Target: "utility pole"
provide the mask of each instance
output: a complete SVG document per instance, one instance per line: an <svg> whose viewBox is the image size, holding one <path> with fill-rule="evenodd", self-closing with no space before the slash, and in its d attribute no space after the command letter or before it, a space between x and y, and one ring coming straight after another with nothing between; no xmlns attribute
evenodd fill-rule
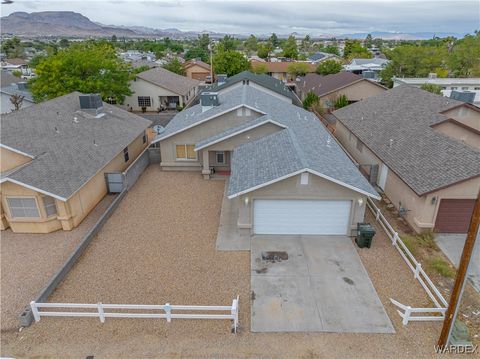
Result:
<svg viewBox="0 0 480 359"><path fill-rule="evenodd" d="M467 279L468 269L475 246L475 242L479 228L480 220L480 193L479 191L475 204L467 236L461 258L449 304L446 312L442 330L439 338L438 345L440 348L444 348L448 343L458 311Z"/></svg>
<svg viewBox="0 0 480 359"><path fill-rule="evenodd" d="M209 43L208 48L210 52L210 72L211 84L215 83L214 82L213 75L213 60L212 49L212 45L213 44Z"/></svg>

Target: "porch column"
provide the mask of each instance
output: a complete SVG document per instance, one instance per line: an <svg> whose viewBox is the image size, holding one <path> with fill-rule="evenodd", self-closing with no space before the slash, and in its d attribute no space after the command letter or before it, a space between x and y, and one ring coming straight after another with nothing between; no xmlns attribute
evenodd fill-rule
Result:
<svg viewBox="0 0 480 359"><path fill-rule="evenodd" d="M209 155L209 151L208 150L204 150L202 151L203 161L203 167L202 172L204 179L209 179L210 177Z"/></svg>

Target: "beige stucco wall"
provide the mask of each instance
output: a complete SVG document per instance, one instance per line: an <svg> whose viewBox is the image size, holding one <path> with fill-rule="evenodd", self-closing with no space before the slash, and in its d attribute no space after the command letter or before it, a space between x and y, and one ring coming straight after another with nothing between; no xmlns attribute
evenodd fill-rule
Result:
<svg viewBox="0 0 480 359"><path fill-rule="evenodd" d="M138 104L138 96L147 96L151 98L151 106L146 109L148 111L156 111L162 105L160 101L159 96L179 96L180 100L180 105L182 106L192 99L196 95L197 89L196 87L192 88L186 96L183 96L139 78L135 80L130 82L130 88L133 93L132 95L126 97L124 103L127 108L132 107L134 111L141 111L142 109Z"/></svg>
<svg viewBox="0 0 480 359"><path fill-rule="evenodd" d="M408 210L405 218L415 231L420 232L433 230L440 201L442 198L463 199L475 199L480 188L480 178L476 178L456 184L441 190L436 191L424 196L419 196L389 168L384 192L397 208L401 205ZM354 135L350 136L350 131L337 120L335 135L340 142L354 159L359 163L364 164L376 164L381 165L382 161L376 156L364 145L361 153L356 147L357 140ZM432 204L432 197L436 197L437 200Z"/></svg>
<svg viewBox="0 0 480 359"><path fill-rule="evenodd" d="M48 233L59 229L70 230L78 226L82 221L90 212L103 198L107 193L107 188L105 178L105 172L115 172L124 171L138 156L148 144L148 140L144 145L142 132L128 147L129 151L129 161L125 163L124 158L123 150L108 164L100 171L77 192L65 202L60 200L56 199L57 214L47 218L43 205L43 194L26 188L22 186L8 182L1 184L1 199L3 210L5 211L4 216L5 223L15 232L28 233ZM6 200L8 196L15 197L35 197L40 214L40 218L34 219L11 218Z"/></svg>
<svg viewBox="0 0 480 359"><path fill-rule="evenodd" d="M480 131L480 110L475 110L469 107L465 106L460 106L451 110L444 112L444 115L450 118L452 118L472 128L477 131Z"/></svg>
<svg viewBox="0 0 480 359"><path fill-rule="evenodd" d="M480 132L475 132L453 122L446 121L432 127L437 131L438 131L456 140L463 142L468 145L478 149L480 149Z"/></svg>
<svg viewBox="0 0 480 359"><path fill-rule="evenodd" d="M239 200L239 213L238 228L253 230L253 203L255 199L297 199L320 200L348 200L352 201L350 217L350 222L351 236L355 235L356 227L358 222L363 222L365 211L366 196L345 187L312 174L309 174L309 180L307 185L300 184L300 174L256 190L231 200ZM362 205L358 204L361 198Z"/></svg>
<svg viewBox="0 0 480 359"><path fill-rule="evenodd" d="M3 147L0 147L0 172L5 172L31 161L31 158L17 153L9 150Z"/></svg>
<svg viewBox="0 0 480 359"><path fill-rule="evenodd" d="M250 116L245 116L246 108L243 108L243 116L238 116L236 109L198 125L166 139L160 142L160 148L162 161L160 165L166 170L201 170L202 162L202 150L198 151L196 160L176 160L176 145L187 144L195 144L202 140L231 128L252 120L262 115L256 111L250 110Z"/></svg>
<svg viewBox="0 0 480 359"><path fill-rule="evenodd" d="M208 76L210 75L210 71L198 65L193 65L185 69L185 75L186 77L195 79L193 76L194 73L198 74L202 74L202 80L204 80L206 76Z"/></svg>
<svg viewBox="0 0 480 359"><path fill-rule="evenodd" d="M333 102L342 95L346 95L347 98L351 101L359 101L363 99L378 95L387 90L367 80L363 80L358 82L334 92L320 98L321 103L326 107L326 102Z"/></svg>
<svg viewBox="0 0 480 359"><path fill-rule="evenodd" d="M251 81L249 81L249 86L279 99L284 101L288 103L292 103L292 99L262 86L258 85L255 83ZM248 86L243 84L242 82L237 82L237 83L223 89L219 91L220 94L225 93L242 86Z"/></svg>

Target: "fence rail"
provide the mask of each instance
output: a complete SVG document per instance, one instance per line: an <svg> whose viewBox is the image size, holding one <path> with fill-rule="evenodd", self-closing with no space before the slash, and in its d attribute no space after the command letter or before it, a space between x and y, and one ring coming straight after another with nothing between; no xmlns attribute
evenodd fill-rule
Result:
<svg viewBox="0 0 480 359"><path fill-rule="evenodd" d="M422 267L421 263L417 261L400 237L381 212L379 208L375 204L372 199L367 198L367 206L375 216L376 220L385 231L387 235L391 240L393 245L398 251L408 266L412 271L415 277L424 289L434 304L436 308L412 308L411 306L405 305L391 298L390 301L404 312L397 310L399 314L403 319L402 321L405 326L410 321L426 321L431 320L435 321L444 319L444 317L448 303L440 292L428 276ZM421 316L415 316L414 313L431 313L437 315Z"/></svg>
<svg viewBox="0 0 480 359"><path fill-rule="evenodd" d="M33 300L30 304L34 318L36 322L40 321L41 317L98 317L103 324L106 318L142 318L165 319L169 322L173 319L199 319L222 320L232 320L233 327L232 330L236 334L238 327L238 314L239 296L232 300L232 306L201 306L171 305L169 302L164 305L146 305L124 304L109 304L99 303L93 304L71 303L37 303ZM41 308L68 309L96 309L93 311L42 311ZM119 312L119 310L136 310L144 312ZM203 312L225 312L220 314L202 313ZM163 311L163 313L145 312L146 311ZM186 311L191 313L177 313Z"/></svg>

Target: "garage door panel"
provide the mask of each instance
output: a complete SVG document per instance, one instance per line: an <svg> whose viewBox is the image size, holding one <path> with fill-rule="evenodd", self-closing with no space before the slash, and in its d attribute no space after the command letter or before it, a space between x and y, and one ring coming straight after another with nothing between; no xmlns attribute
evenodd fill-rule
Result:
<svg viewBox="0 0 480 359"><path fill-rule="evenodd" d="M435 231L443 233L467 233L471 217L472 216L475 203L475 199L441 199L435 223Z"/></svg>
<svg viewBox="0 0 480 359"><path fill-rule="evenodd" d="M351 201L319 200L254 200L254 233L259 234L323 234L344 235L348 232L350 213Z"/></svg>

